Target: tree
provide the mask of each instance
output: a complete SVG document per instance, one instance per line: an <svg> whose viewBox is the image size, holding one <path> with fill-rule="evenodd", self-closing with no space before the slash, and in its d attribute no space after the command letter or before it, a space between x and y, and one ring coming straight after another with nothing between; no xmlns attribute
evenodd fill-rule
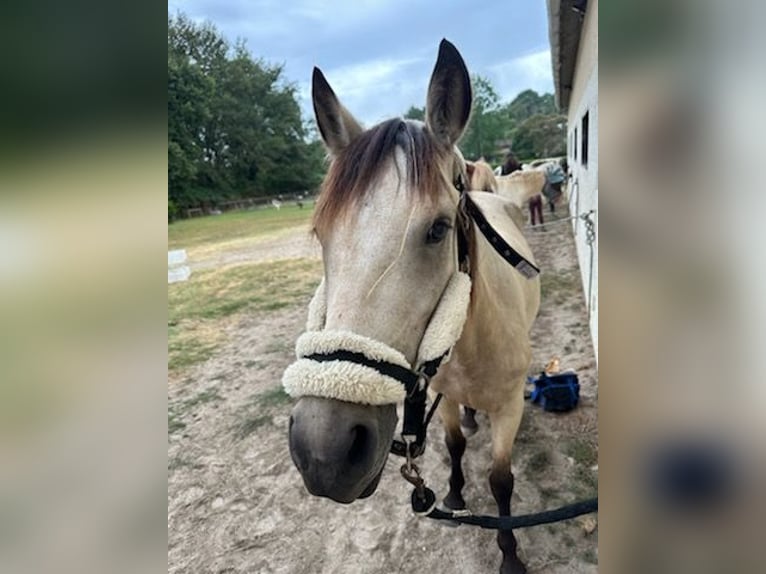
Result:
<svg viewBox="0 0 766 574"><path fill-rule="evenodd" d="M214 207L227 199L296 192L314 189L321 179L322 159L317 152L318 142L310 141L299 107L296 88L284 79L282 68L253 58L242 41L230 45L211 23L196 24L182 14L168 19L168 183L169 215L172 206L181 213L188 207Z"/></svg>
<svg viewBox="0 0 766 574"><path fill-rule="evenodd" d="M475 159L488 156L494 152L497 140L502 139L508 128L507 121L500 112L500 100L490 81L482 76L474 75L472 79L473 97L471 119L467 130L461 141L460 146L466 156Z"/></svg>
<svg viewBox="0 0 766 574"><path fill-rule="evenodd" d="M540 95L534 90L529 89L519 93L513 100L504 107L503 112L511 123L518 124L535 115L549 115L557 113L554 99L552 94L546 94Z"/></svg>
<svg viewBox="0 0 766 574"><path fill-rule="evenodd" d="M423 121L425 121L425 110L426 109L414 106L410 106L408 110L404 115L404 119L413 119Z"/></svg>
<svg viewBox="0 0 766 574"><path fill-rule="evenodd" d="M566 154L566 119L557 113L553 95L548 93L540 95L535 90L523 90L510 102L501 107L499 112L503 117L503 122L507 130L505 139L510 139L512 151L521 159L539 158Z"/></svg>
<svg viewBox="0 0 766 574"><path fill-rule="evenodd" d="M545 115L537 114L525 120L514 130L513 143L513 152L521 159L548 157L566 155L566 117L561 115Z"/></svg>

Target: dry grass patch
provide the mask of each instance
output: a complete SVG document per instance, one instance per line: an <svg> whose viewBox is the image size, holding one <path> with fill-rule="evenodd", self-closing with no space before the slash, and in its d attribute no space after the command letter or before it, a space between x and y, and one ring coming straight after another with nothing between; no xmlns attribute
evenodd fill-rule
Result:
<svg viewBox="0 0 766 574"><path fill-rule="evenodd" d="M321 277L321 262L307 259L294 259L274 262L235 265L194 273L189 281L168 285L168 333L169 369L172 372L208 359L226 338L226 329L231 319L240 315L274 310L304 302L317 286Z"/></svg>

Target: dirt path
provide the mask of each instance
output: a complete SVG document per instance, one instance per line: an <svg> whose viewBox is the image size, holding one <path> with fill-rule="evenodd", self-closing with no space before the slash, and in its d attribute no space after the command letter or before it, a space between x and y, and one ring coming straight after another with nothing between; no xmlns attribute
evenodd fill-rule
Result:
<svg viewBox="0 0 766 574"><path fill-rule="evenodd" d="M414 517L409 508L410 487L398 476L398 460L389 459L378 492L368 499L346 506L308 496L291 462L286 443L289 402L278 392L282 370L291 362L294 341L303 328L306 306L244 319L229 329L229 343L212 359L189 370L182 379L169 382L168 519L168 570L172 573L270 573L377 574L414 571L429 573L496 573L500 555L492 532L464 526L453 528ZM514 453L515 486L513 501L514 513L531 512L592 495L597 487L596 367L587 327L587 315L577 272L574 245L568 225L559 225L527 233L542 270L543 304L533 332L534 374L553 356L560 356L562 367L577 369L582 387L582 405L570 414L554 415L528 404ZM575 521L517 531L520 553L531 573L597 573L597 532L586 534L583 521ZM476 513L495 513L494 504L486 481L490 460L487 419L479 413L480 432L470 438L464 466L467 482L464 494L470 508ZM439 497L447 493L448 457L439 424L434 425L422 466L428 481ZM281 237L275 247L285 251L265 252L272 259L294 248Z"/></svg>

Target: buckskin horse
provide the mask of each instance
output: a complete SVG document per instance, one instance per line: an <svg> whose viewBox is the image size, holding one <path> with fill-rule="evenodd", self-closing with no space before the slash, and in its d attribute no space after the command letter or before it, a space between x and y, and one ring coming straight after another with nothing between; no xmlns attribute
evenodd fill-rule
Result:
<svg viewBox="0 0 766 574"><path fill-rule="evenodd" d="M531 360L529 332L539 307L540 287L529 246L509 214L507 201L496 194L465 190L466 164L456 146L468 123L472 99L469 75L463 59L452 43L442 40L428 89L425 122L395 118L365 130L341 103L318 68L313 71L312 96L317 123L331 160L314 213L313 226L322 248L324 277L309 307L307 330L296 342L297 359L284 373L283 384L289 395L298 398L289 421L290 453L309 493L347 504L375 492L393 441L397 420L396 405L421 389L429 378L431 390L444 395L437 409L446 431L446 443L451 459L449 491L443 502L450 509L465 509L461 460L467 443L460 427L460 403L487 413L491 424L492 462L489 482L500 516L509 516L514 481L510 457L524 407L524 382ZM500 530L496 539L502 552L501 574L525 572L512 530ZM483 232L490 224L505 247L500 253ZM521 262L514 269L509 255Z"/></svg>

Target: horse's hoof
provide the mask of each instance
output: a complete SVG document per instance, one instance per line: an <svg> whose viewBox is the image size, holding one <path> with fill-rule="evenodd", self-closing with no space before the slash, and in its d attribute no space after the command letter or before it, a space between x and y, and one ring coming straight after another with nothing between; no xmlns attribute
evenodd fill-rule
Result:
<svg viewBox="0 0 766 574"><path fill-rule="evenodd" d="M462 496L449 494L443 499L443 504L448 510L453 511L462 510L466 509L466 504Z"/></svg>
<svg viewBox="0 0 766 574"><path fill-rule="evenodd" d="M478 425L474 424L473 426L465 426L462 422L461 425L461 430L464 436L467 437L473 436L478 430Z"/></svg>
<svg viewBox="0 0 766 574"><path fill-rule="evenodd" d="M527 570L524 564L518 559L511 561L503 561L503 562L499 570L500 574L527 574Z"/></svg>

